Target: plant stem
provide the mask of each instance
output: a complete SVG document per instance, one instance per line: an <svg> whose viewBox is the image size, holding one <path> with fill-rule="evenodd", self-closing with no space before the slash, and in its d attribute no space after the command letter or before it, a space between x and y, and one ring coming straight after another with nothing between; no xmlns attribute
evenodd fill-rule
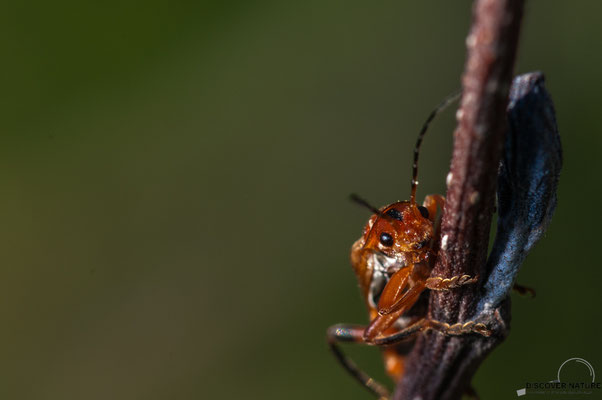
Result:
<svg viewBox="0 0 602 400"><path fill-rule="evenodd" d="M445 205L442 218L441 245L432 275L448 278L457 275L486 276L486 260L499 164L507 125L506 112L523 11L523 0L476 0L474 4L472 26L466 41L468 54L462 81L463 93L460 107L457 114L458 125L454 133L454 145ZM406 372L395 393L394 399L449 400L458 399L469 389L472 377L479 365L489 352L506 337L509 315L501 315L499 308L488 327L495 332L489 339L475 334L451 337L432 332L420 335L413 350L406 360ZM428 317L452 324L473 318L480 294L481 283L446 292L431 292Z"/></svg>

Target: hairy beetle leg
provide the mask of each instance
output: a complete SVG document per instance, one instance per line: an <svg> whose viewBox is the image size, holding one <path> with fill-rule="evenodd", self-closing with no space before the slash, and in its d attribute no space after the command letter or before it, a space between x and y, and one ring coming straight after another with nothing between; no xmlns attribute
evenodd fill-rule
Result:
<svg viewBox="0 0 602 400"><path fill-rule="evenodd" d="M471 277L470 275L457 275L450 278L434 277L429 277L426 281L426 287L431 290L444 291L452 289L457 288L464 285L476 283L478 280L478 276Z"/></svg>
<svg viewBox="0 0 602 400"><path fill-rule="evenodd" d="M519 294L523 296L528 295L532 298L536 298L536 293L534 289L529 287L518 284L515 283L513 286L513 290L517 292Z"/></svg>
<svg viewBox="0 0 602 400"><path fill-rule="evenodd" d="M338 324L330 327L327 331L327 341L330 348L339 363L361 384L381 400L388 400L390 395L388 390L381 384L362 371L354 362L343 353L337 344L342 342L345 343L365 343L363 336L366 327L363 326Z"/></svg>
<svg viewBox="0 0 602 400"><path fill-rule="evenodd" d="M327 341L330 348L339 363L358 381L381 400L385 400L389 399L389 391L381 384L377 382L362 370L349 358L339 348L338 343L363 343L371 345L393 345L403 341L420 332L429 330L433 330L443 334L453 336L476 333L488 337L491 333L484 324L473 321L469 321L464 323L449 324L434 320L422 318L415 323L399 331L389 335L379 336L369 341L364 340L366 326L338 324L330 327L327 331Z"/></svg>
<svg viewBox="0 0 602 400"><path fill-rule="evenodd" d="M399 342L421 331L433 330L449 336L453 336L476 333L486 337L490 336L491 332L484 324L473 321L469 321L462 323L451 324L429 319L421 319L414 324L393 334L385 336L378 337L372 340L370 344L381 345L391 345Z"/></svg>

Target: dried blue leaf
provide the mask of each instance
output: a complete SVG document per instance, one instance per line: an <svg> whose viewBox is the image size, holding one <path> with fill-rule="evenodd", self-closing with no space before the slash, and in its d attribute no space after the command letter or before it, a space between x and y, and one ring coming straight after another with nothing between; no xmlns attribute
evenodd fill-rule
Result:
<svg viewBox="0 0 602 400"><path fill-rule="evenodd" d="M485 292L478 305L477 314L495 309L508 295L512 288L521 264L536 242L542 237L550 222L557 203L557 189L558 179L562 165L562 152L552 100L544 86L544 77L542 73L536 72L522 75L515 78L511 86L507 111L508 127L498 178L498 225L492 251L488 258L486 271L489 272L484 285Z"/></svg>

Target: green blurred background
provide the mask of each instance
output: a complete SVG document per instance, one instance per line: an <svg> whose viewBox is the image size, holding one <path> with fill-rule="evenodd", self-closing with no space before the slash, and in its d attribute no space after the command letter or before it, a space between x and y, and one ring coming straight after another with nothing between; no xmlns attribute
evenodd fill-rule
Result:
<svg viewBox="0 0 602 400"><path fill-rule="evenodd" d="M1 246L0 311L0 399L298 399L371 399L334 361L324 343L325 327L336 322L366 322L366 314L348 261L350 245L359 235L369 213L346 200L349 192L358 192L379 206L408 196L412 148L419 126L435 104L458 87L465 57L465 38L470 22L471 2L345 1L148 2L13 2L0 5L2 57L0 107ZM516 72L543 70L555 102L565 155L557 212L547 235L527 259L518 280L538 290L535 301L514 296L512 334L484 363L474 379L482 399L513 399L527 381L553 380L559 365L569 357L584 357L602 372L602 354L599 343L602 274L598 239L600 186L602 62L602 2L529 1ZM455 114L449 111L436 122L423 147L419 195L444 191ZM355 347L346 349L367 369L384 380L379 351Z"/></svg>

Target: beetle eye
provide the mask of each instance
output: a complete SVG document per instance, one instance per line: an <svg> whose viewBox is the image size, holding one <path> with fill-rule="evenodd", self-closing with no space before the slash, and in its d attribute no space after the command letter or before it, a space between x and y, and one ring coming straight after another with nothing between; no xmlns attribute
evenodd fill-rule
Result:
<svg viewBox="0 0 602 400"><path fill-rule="evenodd" d="M423 206L418 206L418 208L421 214L424 218L429 218L429 213L427 208Z"/></svg>
<svg viewBox="0 0 602 400"><path fill-rule="evenodd" d="M380 238L380 243L384 246L385 246L389 247L393 245L393 238L390 234L386 233L381 233Z"/></svg>

